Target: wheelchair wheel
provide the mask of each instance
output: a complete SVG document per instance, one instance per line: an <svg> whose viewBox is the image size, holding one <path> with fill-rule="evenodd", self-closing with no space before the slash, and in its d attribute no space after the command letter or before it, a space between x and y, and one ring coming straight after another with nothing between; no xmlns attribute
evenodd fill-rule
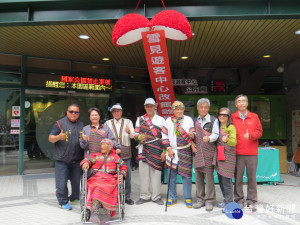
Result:
<svg viewBox="0 0 300 225"><path fill-rule="evenodd" d="M91 215L91 211L90 210L86 208L86 204L87 190L87 172L85 171L81 178L80 183L80 204L81 216L81 220L83 223L89 221Z"/></svg>
<svg viewBox="0 0 300 225"><path fill-rule="evenodd" d="M84 211L81 211L81 220L82 222L86 222L90 220L91 212L89 209L86 209L85 219L84 216Z"/></svg>
<svg viewBox="0 0 300 225"><path fill-rule="evenodd" d="M120 220L122 221L124 219L125 211L125 181L122 181L124 182L120 185L119 186L119 190L120 200L119 205L120 203Z"/></svg>
<svg viewBox="0 0 300 225"><path fill-rule="evenodd" d="M86 189L86 185L84 181L84 175L82 175L80 182L80 198L79 196L80 205L81 213L84 209L85 203Z"/></svg>
<svg viewBox="0 0 300 225"><path fill-rule="evenodd" d="M124 208L122 208L121 211L121 221L123 221L125 214Z"/></svg>

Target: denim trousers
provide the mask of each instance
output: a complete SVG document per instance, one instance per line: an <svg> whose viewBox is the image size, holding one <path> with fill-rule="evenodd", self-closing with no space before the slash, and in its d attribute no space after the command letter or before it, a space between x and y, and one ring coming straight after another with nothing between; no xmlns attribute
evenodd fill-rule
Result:
<svg viewBox="0 0 300 225"><path fill-rule="evenodd" d="M177 192L176 187L177 171L171 170L171 174L170 171L170 169L168 169L168 176L172 176L167 178L170 179L169 190L169 196L168 198L174 201L177 201ZM192 187L192 178L190 177L180 176L182 177L183 191L183 200L192 199L191 193Z"/></svg>
<svg viewBox="0 0 300 225"><path fill-rule="evenodd" d="M125 200L127 200L131 199L131 158L129 159L125 159L124 162L127 167L127 170L125 182Z"/></svg>
<svg viewBox="0 0 300 225"><path fill-rule="evenodd" d="M63 205L68 203L70 199L70 201L79 200L80 186L80 181L82 173L82 170L80 166L80 162L68 163L63 162L61 161L55 160L55 177L56 191L56 195L59 205ZM68 180L70 180L72 192L70 196L69 198L68 196L68 189L67 184Z"/></svg>

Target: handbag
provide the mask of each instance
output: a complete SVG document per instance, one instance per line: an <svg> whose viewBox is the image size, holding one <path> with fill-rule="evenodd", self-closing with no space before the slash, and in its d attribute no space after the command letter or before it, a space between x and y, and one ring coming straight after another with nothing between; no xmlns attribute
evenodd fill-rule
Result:
<svg viewBox="0 0 300 225"><path fill-rule="evenodd" d="M106 161L109 155L109 153L104 159L103 163L101 164L97 170L93 169L94 168L89 168L87 172L87 179L88 179L94 176L98 171L99 170L100 170L103 165Z"/></svg>
<svg viewBox="0 0 300 225"><path fill-rule="evenodd" d="M224 146L217 146L218 154L218 160L221 161L225 160L226 159L225 156L224 150L225 150Z"/></svg>

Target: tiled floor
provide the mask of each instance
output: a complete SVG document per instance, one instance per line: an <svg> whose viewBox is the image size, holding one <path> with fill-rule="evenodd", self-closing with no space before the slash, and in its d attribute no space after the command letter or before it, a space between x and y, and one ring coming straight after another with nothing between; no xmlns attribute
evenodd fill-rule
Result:
<svg viewBox="0 0 300 225"><path fill-rule="evenodd" d="M168 225L193 224L193 225L204 224L253 224L257 225L270 224L300 224L300 177L296 177L285 174L282 174L282 179L284 183L276 185L258 185L259 202L258 203L258 211L254 213L248 212L245 210L242 218L238 220L234 219L230 219L217 208L210 212L206 212L204 208L198 209L189 209L185 207L182 198L182 185L178 184L177 189L179 197L178 204L171 207L165 213L165 207L150 202L140 205L126 206L125 220L121 223L134 225L136 224L155 225L159 224ZM80 210L79 205L74 205L72 211L66 211L61 209L58 205L55 195L54 174L42 174L40 175L8 176L0 176L0 218L1 224L7 224L11 225L18 224L52 224L71 225L82 224L80 218ZM132 199L136 201L139 197L139 190L138 169L132 172ZM167 185L162 184L162 199L166 200ZM217 201L222 201L220 189L216 184ZM195 193L195 185L191 193ZM243 189L246 193L246 184Z"/></svg>

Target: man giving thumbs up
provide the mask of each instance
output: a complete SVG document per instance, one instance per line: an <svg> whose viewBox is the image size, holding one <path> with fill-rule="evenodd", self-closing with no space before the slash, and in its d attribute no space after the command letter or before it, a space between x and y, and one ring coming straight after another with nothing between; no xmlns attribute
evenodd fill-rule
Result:
<svg viewBox="0 0 300 225"><path fill-rule="evenodd" d="M236 131L237 135L236 156L235 184L234 189L234 201L240 204L241 208L244 206L245 200L243 190L243 176L245 168L246 167L248 182L247 205L252 211L256 211L255 203L257 202L257 191L256 174L258 159L258 140L262 135L262 128L258 115L247 110L248 104L248 100L247 96L243 95L238 95L235 100L235 104L238 110L233 114L231 115Z"/></svg>
<svg viewBox="0 0 300 225"><path fill-rule="evenodd" d="M83 123L80 121L78 119L80 113L79 106L75 104L73 104L68 107L65 117L59 120L55 123L50 133L49 137L49 141L55 145L53 158L55 161L55 172L56 194L57 199L59 204L63 209L70 210L73 208L69 203L69 199L71 201L79 200L79 187L82 171L80 166L80 162L83 157L83 151L80 147L79 142L80 132L83 127ZM68 192L67 183L68 179L70 179L72 191L72 193L69 197Z"/></svg>

